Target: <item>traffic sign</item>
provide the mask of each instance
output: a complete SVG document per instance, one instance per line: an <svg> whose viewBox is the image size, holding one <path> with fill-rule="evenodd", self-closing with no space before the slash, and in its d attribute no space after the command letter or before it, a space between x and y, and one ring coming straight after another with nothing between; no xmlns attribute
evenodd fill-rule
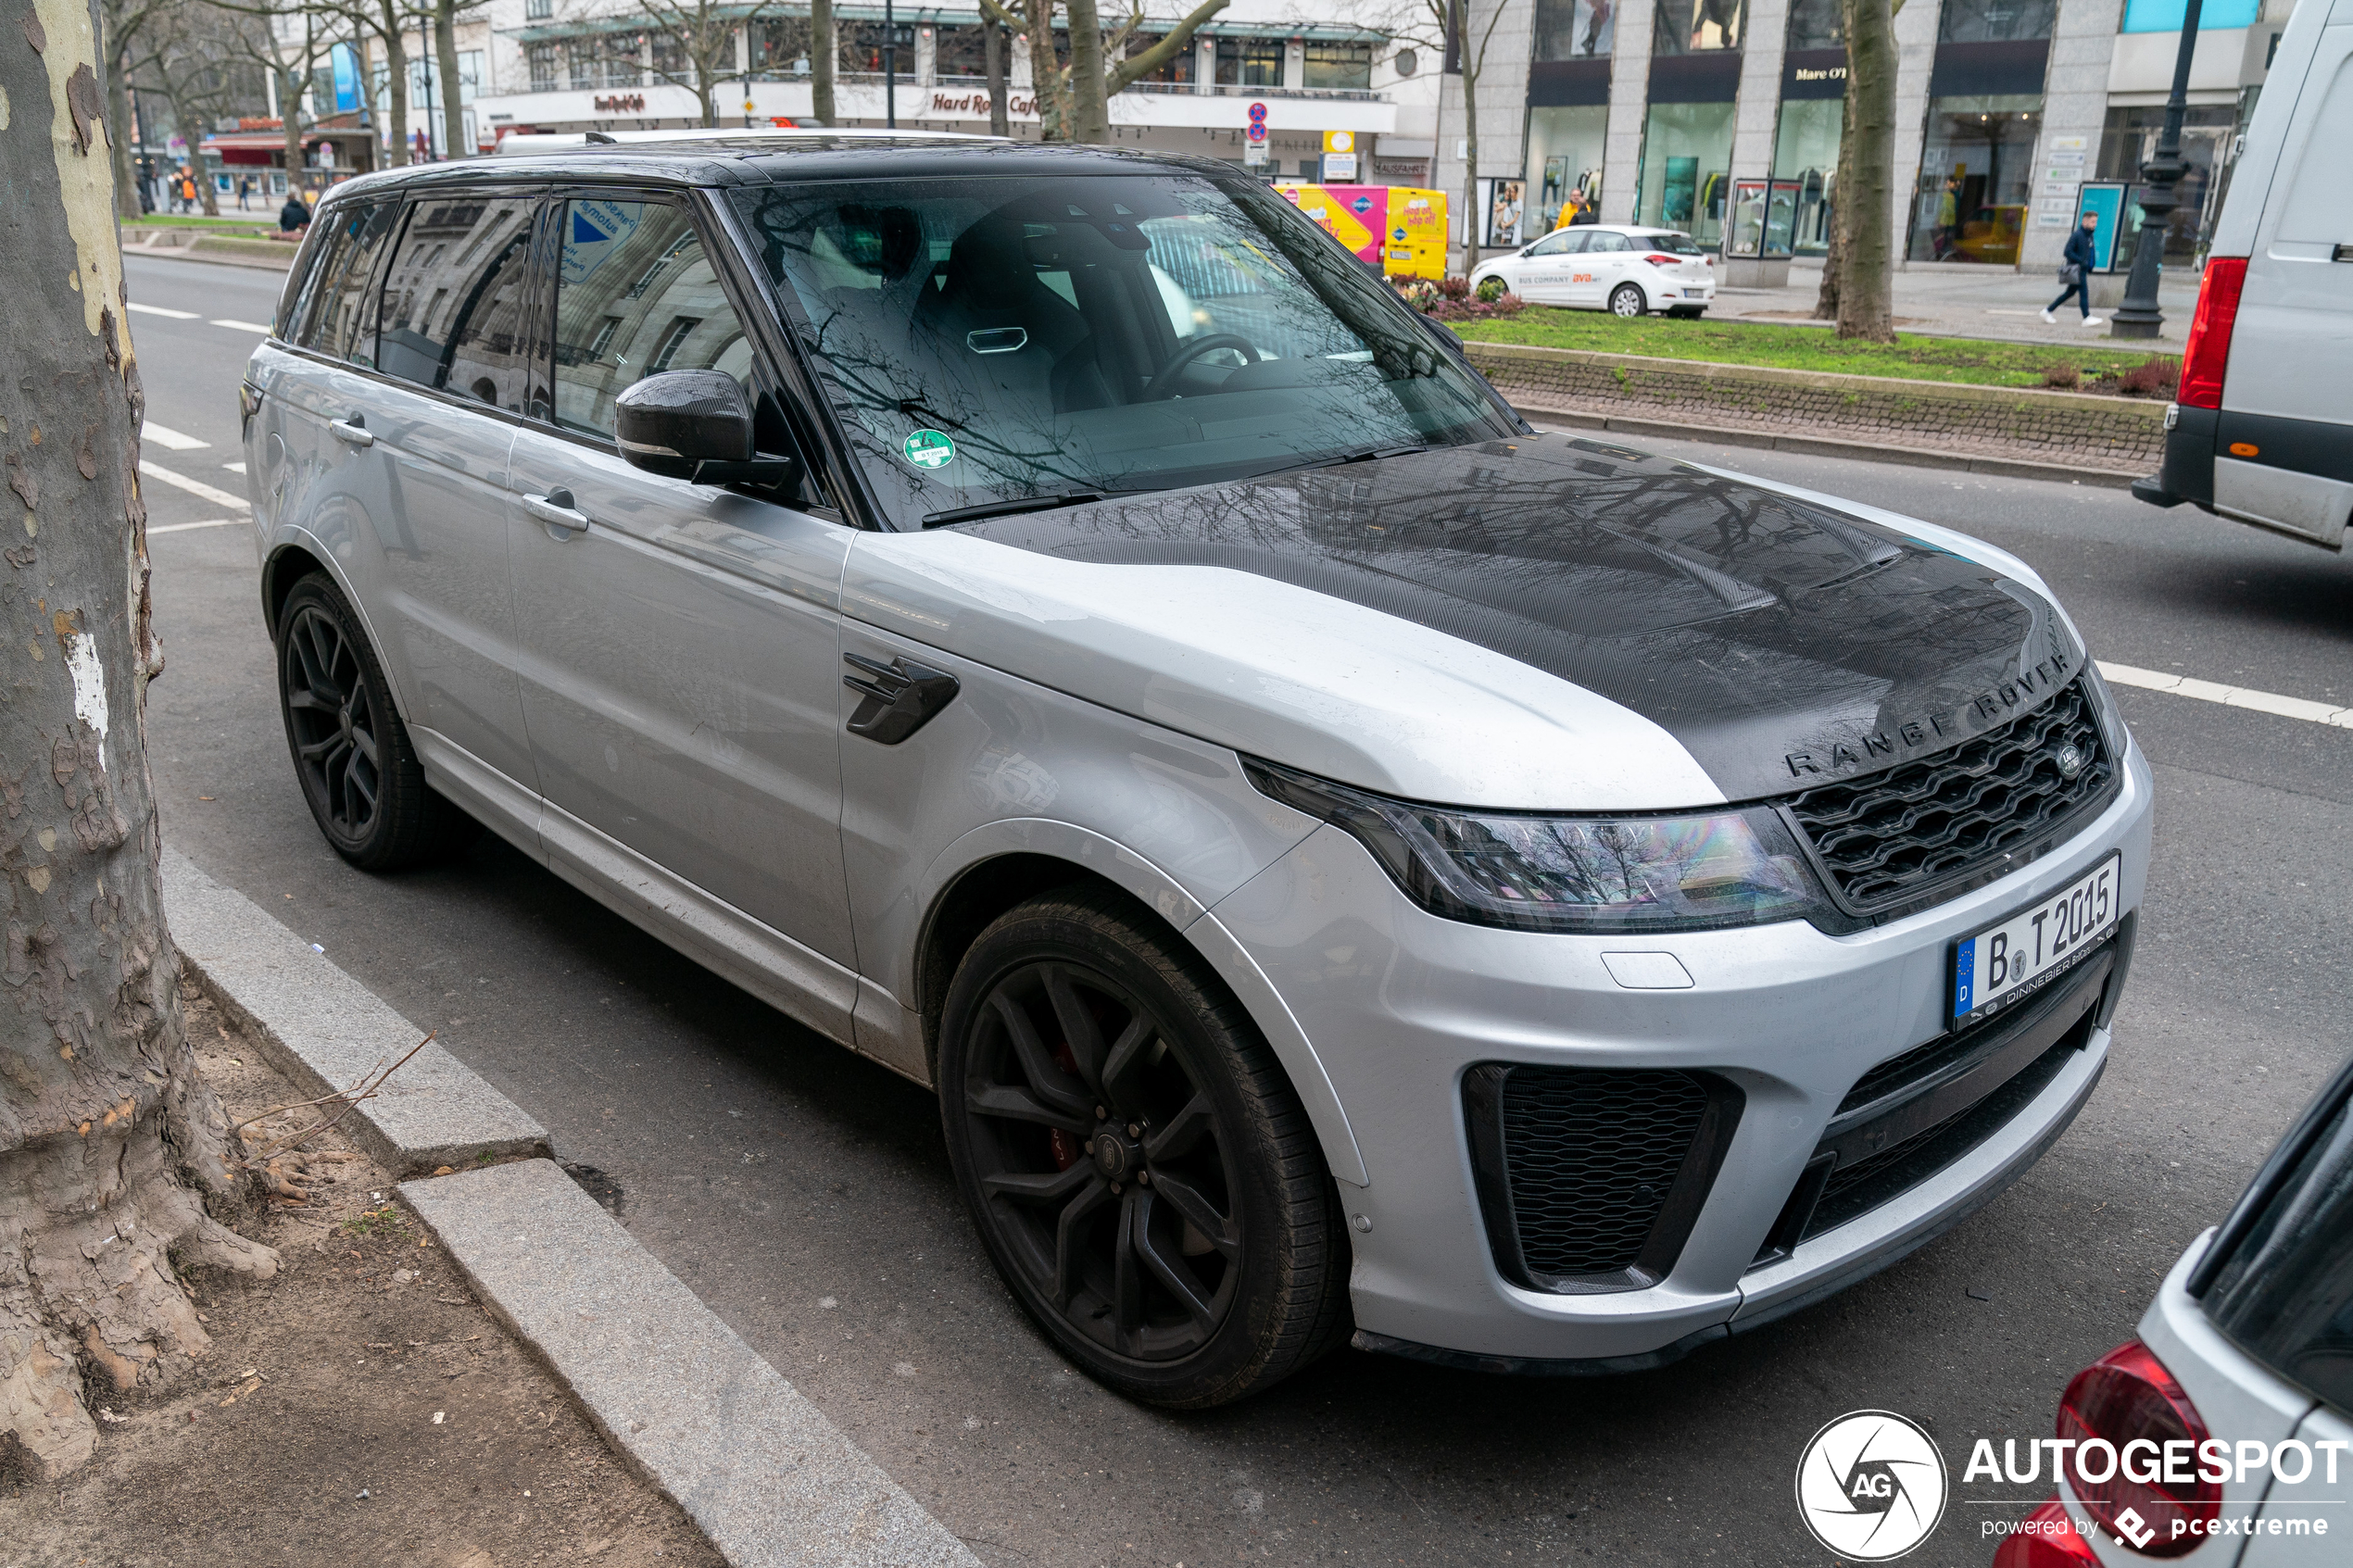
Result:
<svg viewBox="0 0 2353 1568"><path fill-rule="evenodd" d="M1267 134L1265 126L1262 123L1253 123L1246 128L1246 139L1252 144L1261 144L1265 141Z"/></svg>
<svg viewBox="0 0 2353 1568"><path fill-rule="evenodd" d="M1263 126L1267 119L1267 108L1264 102L1252 102L1248 107L1248 118L1252 126Z"/></svg>

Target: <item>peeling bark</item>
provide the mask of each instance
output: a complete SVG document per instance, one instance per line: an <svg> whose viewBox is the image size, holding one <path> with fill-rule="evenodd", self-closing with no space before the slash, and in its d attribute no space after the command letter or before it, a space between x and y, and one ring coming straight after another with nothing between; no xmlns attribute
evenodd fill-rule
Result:
<svg viewBox="0 0 2353 1568"><path fill-rule="evenodd" d="M71 0L23 0L22 26L0 31L0 88L11 108L0 164L13 200L0 207L0 264L13 282L8 311L0 315L0 454L8 482L0 529L13 537L0 567L0 1465L51 1478L88 1460L97 1440L84 1388L161 1384L187 1373L209 1343L180 1279L182 1269L211 1266L267 1277L277 1258L208 1215L207 1197L236 1202L249 1187L232 1160L228 1123L184 1039L157 876L159 833L144 749L144 693L162 662L150 628L144 515L135 475L143 396L122 310L124 295L114 226L114 157L94 66L98 57L91 9Z"/></svg>

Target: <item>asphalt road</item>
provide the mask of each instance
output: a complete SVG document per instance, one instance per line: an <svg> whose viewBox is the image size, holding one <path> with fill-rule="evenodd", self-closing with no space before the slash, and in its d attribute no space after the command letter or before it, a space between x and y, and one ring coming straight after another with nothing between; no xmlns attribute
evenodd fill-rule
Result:
<svg viewBox="0 0 2353 1568"><path fill-rule="evenodd" d="M1859 1407L1900 1411L1930 1425L1962 1498L1914 1562L1985 1564L1981 1522L2021 1515L2048 1486L1957 1486L1959 1467L1976 1437L2047 1436L2056 1397L2071 1373L2130 1334L2153 1286L2184 1243L2219 1219L2278 1132L2346 1052L2345 888L2353 884L2353 733L2168 696L2120 689L2130 721L2154 762L2161 793L2141 947L2106 1082L2075 1126L2033 1172L1976 1218L1911 1259L1826 1304L1669 1369L1605 1381L1507 1381L1343 1351L1257 1401L1183 1416L1136 1408L1095 1387L1055 1356L991 1273L952 1189L930 1096L817 1039L589 902L496 840L430 873L375 878L347 869L323 846L289 769L259 614L253 536L242 525L159 533L150 543L168 671L152 690L146 729L166 837L218 878L246 892L422 1025L550 1128L563 1158L617 1182L630 1229L992 1565L1326 1561L1437 1566L1592 1561L1629 1564L1827 1562L1797 1522L1791 1489L1799 1451L1821 1423ZM2353 562L2185 509L2160 512L2118 491L1713 447L1655 446L1844 494L1985 534L2046 573L2101 659L2295 696L2353 704ZM132 300L189 314L130 318L155 422L212 445L173 452L150 442L146 458L200 482L239 492L235 374L258 335L217 321L267 322L276 275L193 262L132 259ZM160 482L145 486L157 526L226 515Z"/></svg>

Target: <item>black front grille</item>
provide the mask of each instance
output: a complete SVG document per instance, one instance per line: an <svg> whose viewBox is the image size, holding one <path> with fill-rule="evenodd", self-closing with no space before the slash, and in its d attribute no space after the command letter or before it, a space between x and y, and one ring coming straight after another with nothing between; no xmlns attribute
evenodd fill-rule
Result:
<svg viewBox="0 0 2353 1568"><path fill-rule="evenodd" d="M1489 1064L1473 1069L1465 1081L1465 1106L1482 1214L1499 1269L1515 1283L1537 1289L1579 1292L1643 1288L1670 1271L1706 1197L1738 1121L1743 1097L1738 1087L1711 1074L1649 1069L1620 1070Z"/></svg>
<svg viewBox="0 0 2353 1568"><path fill-rule="evenodd" d="M1698 1079L1683 1072L1520 1068L1506 1080L1503 1103L1506 1165L1522 1254L1532 1273L1554 1275L1601 1274L1635 1266L1699 1129L1708 1098Z"/></svg>
<svg viewBox="0 0 2353 1568"><path fill-rule="evenodd" d="M2081 813L2104 802L2119 777L2084 682L2079 679L2042 708L1944 752L1862 778L1819 786L1785 802L1846 904L1860 914L1881 911L1971 874L2003 868L2007 857L2027 852ZM2060 755L2071 746L2081 761L2071 777L2060 768Z"/></svg>

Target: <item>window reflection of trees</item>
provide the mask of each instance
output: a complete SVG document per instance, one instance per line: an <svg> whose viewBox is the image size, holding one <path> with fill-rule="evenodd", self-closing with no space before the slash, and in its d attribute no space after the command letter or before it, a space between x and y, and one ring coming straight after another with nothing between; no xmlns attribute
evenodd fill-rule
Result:
<svg viewBox="0 0 2353 1568"><path fill-rule="evenodd" d="M384 371L426 386L459 393L510 410L520 410L526 366L527 253L535 203L529 198L493 200L458 197L423 199L414 205L384 286L378 356Z"/></svg>
<svg viewBox="0 0 2353 1568"><path fill-rule="evenodd" d="M616 395L645 375L678 369L719 369L749 384L751 348L685 211L663 203L602 202L628 232L608 242L617 248L581 277L576 265L559 270L575 274L575 282L560 282L557 295L555 419L562 426L601 435L611 433Z"/></svg>
<svg viewBox="0 0 2353 1568"><path fill-rule="evenodd" d="M799 304L803 335L871 472L910 505L926 511L1042 493L1167 488L1373 445L1412 445L1501 433L1504 420L1470 378L1441 360L1421 326L1354 262L1271 194L1255 204L1207 179L1093 179L1047 181L994 179L862 186L855 202L831 193L761 193L744 203L768 268ZM946 430L958 446L953 469L913 474L898 449L913 430ZM1247 343L1187 353L1210 337Z"/></svg>

